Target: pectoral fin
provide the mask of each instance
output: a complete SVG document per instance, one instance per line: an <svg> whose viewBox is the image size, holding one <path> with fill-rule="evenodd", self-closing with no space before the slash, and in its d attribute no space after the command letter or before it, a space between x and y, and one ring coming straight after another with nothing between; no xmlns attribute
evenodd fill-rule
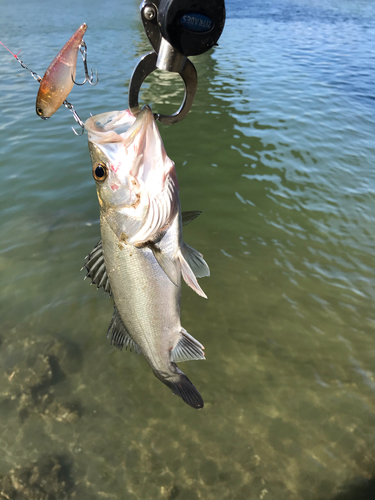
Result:
<svg viewBox="0 0 375 500"><path fill-rule="evenodd" d="M181 330L181 337L177 344L171 352L171 361L176 362L180 362L192 360L196 360L205 359L204 346L187 332L183 327Z"/></svg>
<svg viewBox="0 0 375 500"><path fill-rule="evenodd" d="M102 243L103 242L99 241L92 251L85 257L86 261L84 265L80 270L86 269L87 273L85 278L91 278L92 284L96 284L98 288L103 287L105 291L109 293L110 297L112 294L109 279L106 270L102 248Z"/></svg>
<svg viewBox="0 0 375 500"><path fill-rule="evenodd" d="M124 324L123 323L115 305L114 306L114 310L112 318L107 333L107 338L111 337L111 344L118 348L118 349L122 350L125 345L126 351L128 347L135 352L139 354L143 353L138 345L130 336Z"/></svg>
<svg viewBox="0 0 375 500"><path fill-rule="evenodd" d="M180 266L178 265L178 261L176 262L165 253L159 249L156 245L152 243L148 245L160 266L173 284L176 286L178 286L180 270Z"/></svg>

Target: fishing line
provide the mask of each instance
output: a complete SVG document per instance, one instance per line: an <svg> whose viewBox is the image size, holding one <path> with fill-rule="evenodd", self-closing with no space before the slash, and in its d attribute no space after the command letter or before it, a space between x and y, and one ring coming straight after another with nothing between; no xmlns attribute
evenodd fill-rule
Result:
<svg viewBox="0 0 375 500"><path fill-rule="evenodd" d="M22 49L15 55L4 43L0 41L0 44L20 63L21 67L29 71L32 76L39 84L42 82L43 78L41 77L35 72L28 67L18 56L21 52ZM66 100L62 103L72 114L75 121L78 123L82 130L80 134L72 127L74 134L79 136L83 134L85 129L84 123L79 116L73 105Z"/></svg>

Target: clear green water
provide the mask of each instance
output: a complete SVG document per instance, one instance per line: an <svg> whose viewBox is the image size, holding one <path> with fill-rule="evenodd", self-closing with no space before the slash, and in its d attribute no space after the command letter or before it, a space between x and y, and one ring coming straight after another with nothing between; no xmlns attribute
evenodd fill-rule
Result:
<svg viewBox="0 0 375 500"><path fill-rule="evenodd" d="M208 302L183 287L182 325L206 347L207 361L182 365L205 399L205 409L195 412L158 382L142 357L117 350L108 344L105 334L113 311L110 299L83 281L82 260L99 239L98 206L85 136L77 139L68 128L75 123L64 108L45 123L33 111L38 86L5 50L0 51L0 206L1 210L0 235L0 489L4 498L148 499L361 500L375 498L375 350L374 327L375 118L375 5L372 1L298 0L259 1L227 0L228 20L218 49L195 59L199 77L198 94L191 113L180 125L160 127L168 154L177 164L183 210L203 209L203 214L185 230L185 240L204 254L213 276L200 282L209 298ZM99 70L100 82L96 88L75 88L69 98L82 117L126 107L128 81L138 57L150 49L138 21L138 2L90 2L90 7L65 0L53 6L47 1L0 2L0 39L41 75L62 45L82 22L88 23L89 65ZM157 110L173 111L182 100L182 87L161 76L151 78L141 96Z"/></svg>

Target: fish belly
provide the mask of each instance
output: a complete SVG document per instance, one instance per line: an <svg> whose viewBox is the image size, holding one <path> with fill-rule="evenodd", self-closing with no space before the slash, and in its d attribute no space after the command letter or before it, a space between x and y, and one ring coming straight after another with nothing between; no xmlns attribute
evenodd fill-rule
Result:
<svg viewBox="0 0 375 500"><path fill-rule="evenodd" d="M154 370L167 370L170 364L170 351L178 340L181 328L180 319L180 308L181 286L179 277L177 286L172 283L161 268L149 247L139 248L129 245L121 245L104 217L101 217L101 226L103 253L112 292L117 309L130 336L140 347L144 356Z"/></svg>

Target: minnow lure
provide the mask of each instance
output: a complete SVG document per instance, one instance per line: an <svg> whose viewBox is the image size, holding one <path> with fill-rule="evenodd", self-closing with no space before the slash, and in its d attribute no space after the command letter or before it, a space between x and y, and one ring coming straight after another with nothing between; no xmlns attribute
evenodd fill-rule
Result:
<svg viewBox="0 0 375 500"><path fill-rule="evenodd" d="M41 118L46 119L52 116L60 107L66 99L73 88L77 62L78 51L81 47L82 43L82 39L88 26L84 23L78 29L59 52L48 67L41 81L36 101L36 112Z"/></svg>
<svg viewBox="0 0 375 500"><path fill-rule="evenodd" d="M52 61L42 78L36 73L26 66L17 55L12 52L1 42L0 43L13 55L23 68L27 69L31 73L35 80L41 84L37 95L36 104L36 111L37 115L44 119L51 117L59 108L63 104L75 114L74 109L66 100L73 87L74 84L81 85L87 81L92 85L96 85L97 81L93 84L93 74L91 69L91 75L88 74L86 58L87 50L83 37L87 29L87 25L83 23L67 42ZM75 80L78 50L80 50L83 60L85 72L85 79L83 83L77 84ZM81 122L75 118L82 127L83 122Z"/></svg>

